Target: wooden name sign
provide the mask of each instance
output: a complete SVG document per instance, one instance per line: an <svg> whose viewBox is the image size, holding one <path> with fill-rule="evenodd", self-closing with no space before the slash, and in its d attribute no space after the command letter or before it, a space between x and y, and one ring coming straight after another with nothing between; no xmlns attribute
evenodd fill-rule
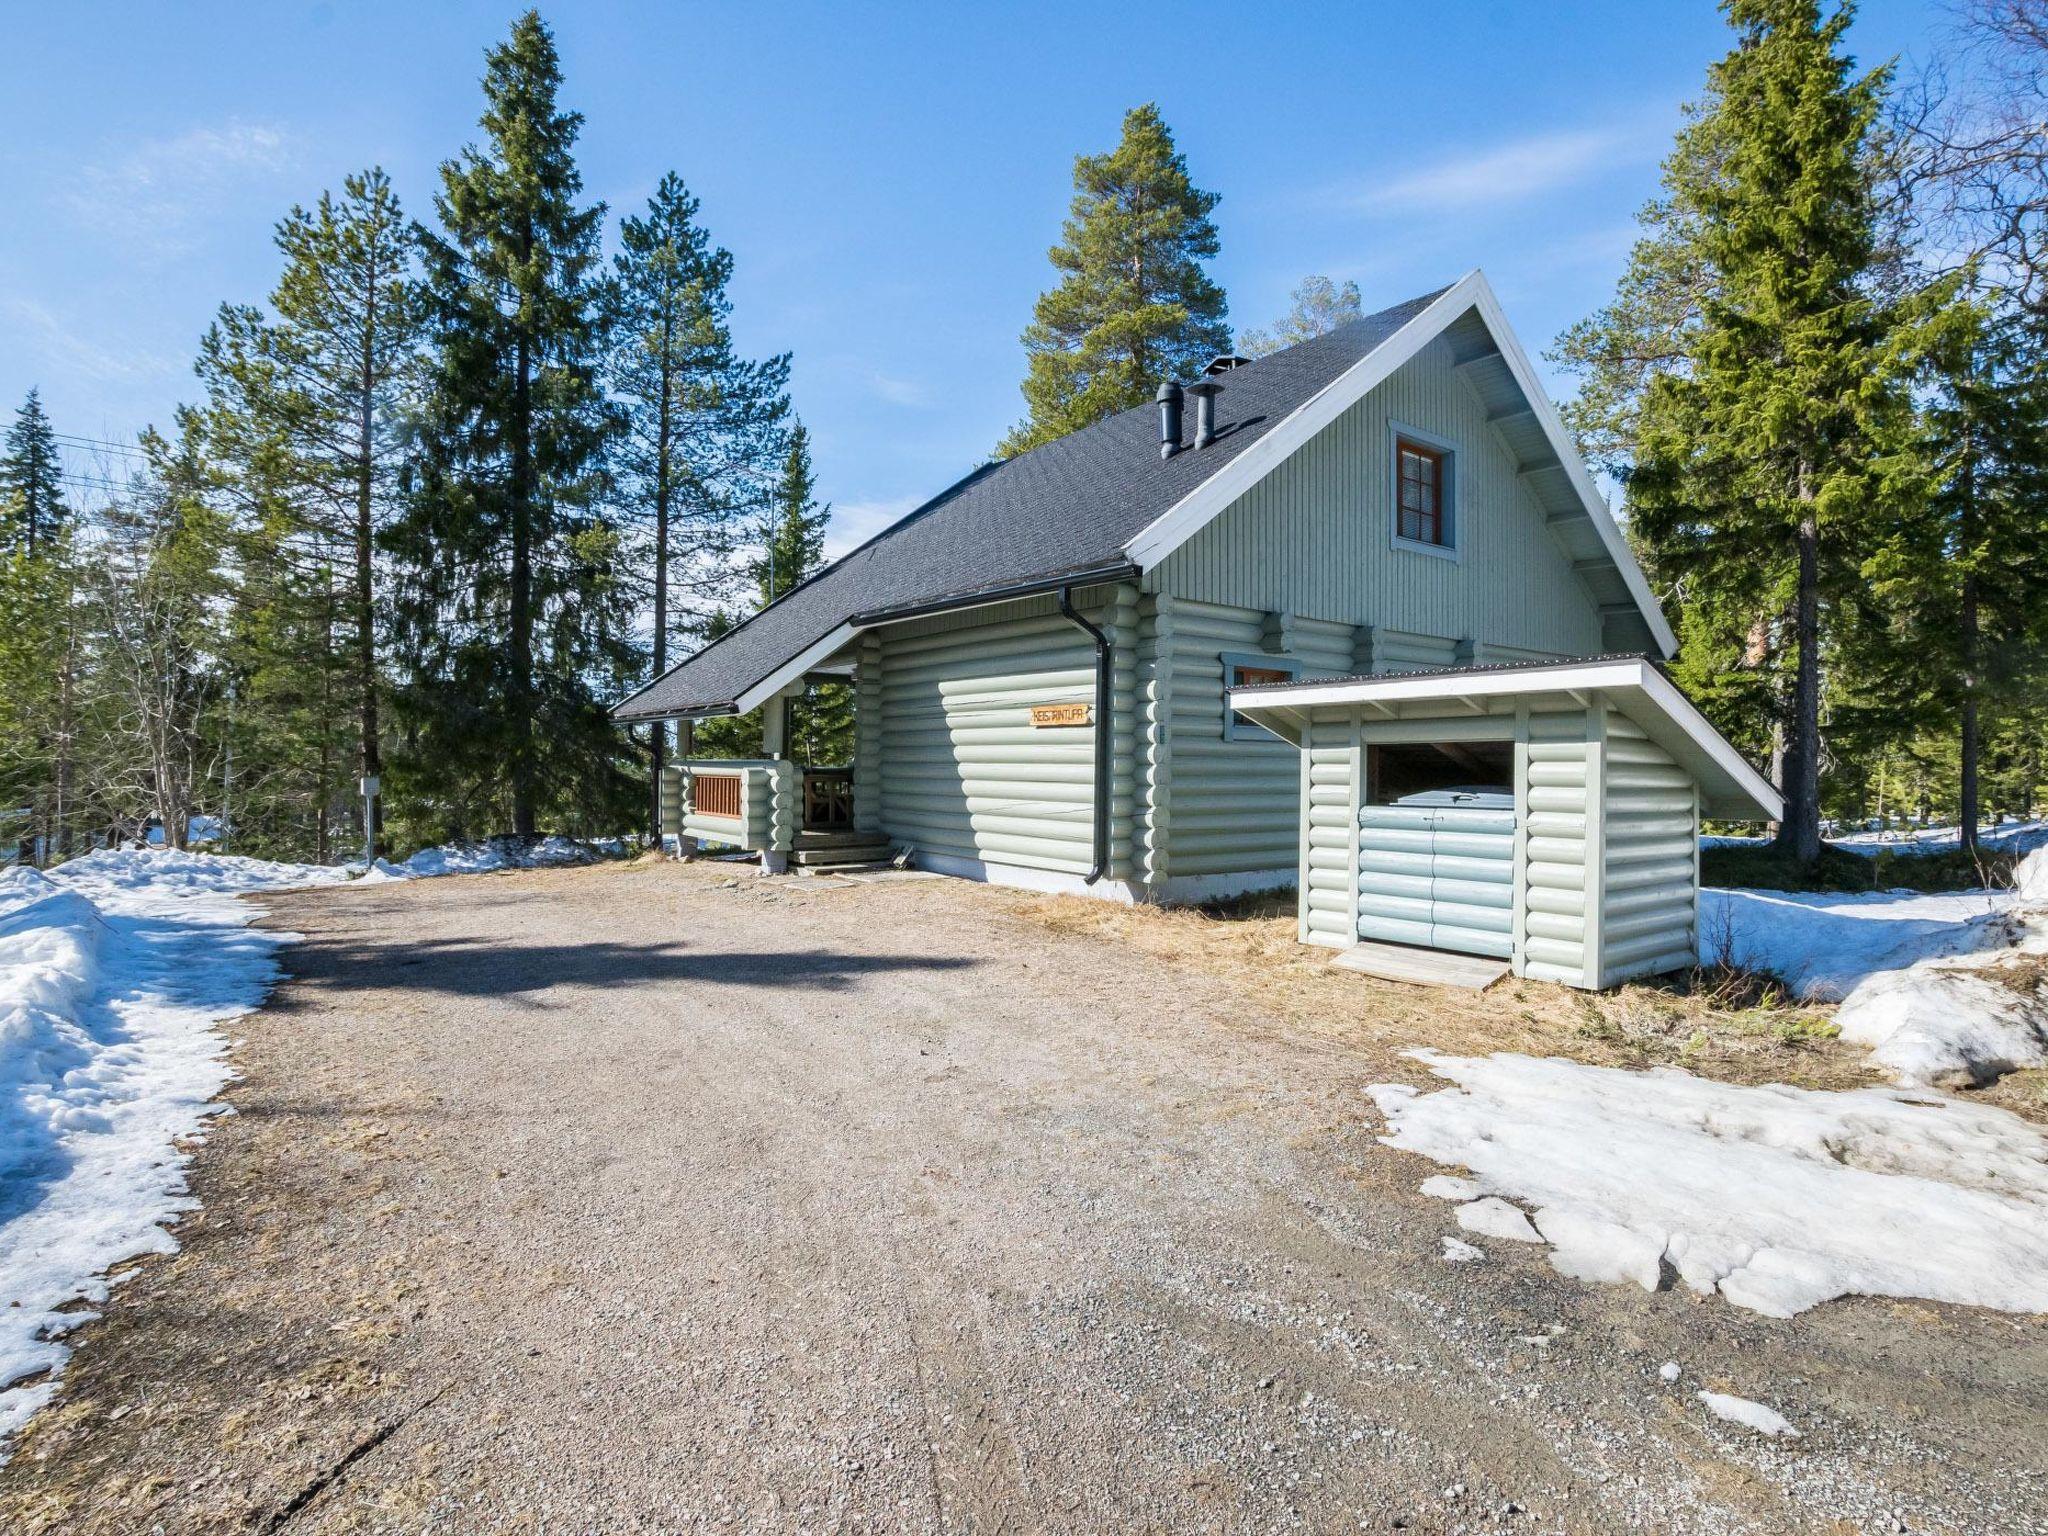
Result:
<svg viewBox="0 0 2048 1536"><path fill-rule="evenodd" d="M1090 706L1084 703L1067 703L1031 706L1031 722L1034 727L1076 727L1090 724L1091 716Z"/></svg>

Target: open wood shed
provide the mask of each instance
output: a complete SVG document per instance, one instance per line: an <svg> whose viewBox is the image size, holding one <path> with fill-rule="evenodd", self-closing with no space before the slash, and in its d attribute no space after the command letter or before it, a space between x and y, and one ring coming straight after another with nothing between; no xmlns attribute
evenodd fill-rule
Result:
<svg viewBox="0 0 2048 1536"><path fill-rule="evenodd" d="M1781 798L1651 661L1637 655L1560 662L1283 682L1233 690L1231 707L1300 747L1299 931L1302 942L1364 951L1357 968L1415 977L1485 975L1488 967L1429 957L1474 957L1500 971L1594 989L1689 966L1696 956L1699 818L1777 819Z"/></svg>

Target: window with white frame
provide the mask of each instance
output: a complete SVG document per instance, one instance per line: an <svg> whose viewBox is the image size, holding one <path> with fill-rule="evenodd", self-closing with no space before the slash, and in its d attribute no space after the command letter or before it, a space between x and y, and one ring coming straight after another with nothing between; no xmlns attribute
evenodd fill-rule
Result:
<svg viewBox="0 0 2048 1536"><path fill-rule="evenodd" d="M1292 658L1264 653L1225 654L1220 657L1225 690L1268 683L1290 681L1301 675L1301 663ZM1224 739L1231 740L1282 741L1280 737L1236 711L1227 708L1227 697L1224 718Z"/></svg>
<svg viewBox="0 0 2048 1536"><path fill-rule="evenodd" d="M1392 539L1397 547L1454 558L1457 552L1456 453L1448 442L1395 423L1392 428Z"/></svg>

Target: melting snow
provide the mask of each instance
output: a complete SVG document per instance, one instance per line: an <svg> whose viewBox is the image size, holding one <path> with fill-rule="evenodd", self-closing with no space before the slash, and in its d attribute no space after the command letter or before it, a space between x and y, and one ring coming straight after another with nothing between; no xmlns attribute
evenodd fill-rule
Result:
<svg viewBox="0 0 2048 1536"><path fill-rule="evenodd" d="M1778 1412L1763 1404L1737 1396L1706 1391L1696 1394L1709 1412L1717 1417L1771 1437L1800 1438L1800 1432Z"/></svg>
<svg viewBox="0 0 2048 1536"><path fill-rule="evenodd" d="M1890 1089L1820 1092L1783 1086L1733 1087L1667 1068L1641 1073L1510 1054L1463 1059L1420 1050L1412 1054L1456 1086L1423 1094L1405 1085L1378 1085L1370 1092L1389 1121L1385 1143L1467 1170L1488 1199L1458 1207L1460 1227L1508 1236L1498 1209L1512 1200L1527 1208L1557 1270L1578 1278L1662 1286L1670 1273L1694 1289L1768 1315L1787 1316L1846 1293L1925 1298L2023 1312L2048 1311L2048 1135L2008 1112L1921 1092Z"/></svg>
<svg viewBox="0 0 2048 1536"><path fill-rule="evenodd" d="M21 867L0 871L0 1390L0 1435L3 1439L53 1394L68 1351L62 1336L94 1313L57 1310L78 1300L104 1301L106 1267L142 1253L172 1251L176 1243L162 1225L193 1204L185 1189L185 1158L172 1144L197 1132L230 1074L215 1025L258 1005L276 973L274 951L288 936L249 930L257 909L233 899L236 893L339 881L342 870L163 851L88 854L47 874Z"/></svg>
<svg viewBox="0 0 2048 1536"><path fill-rule="evenodd" d="M231 1072L216 1025L259 1006L278 973L274 952L292 936L251 929L259 909L235 899L240 894L344 882L351 869L153 849L94 852L45 872L16 867L0 870L0 1444L52 1395L69 1353L63 1336L96 1313L60 1309L107 1298L106 1268L138 1255L176 1249L166 1225L192 1206L178 1143L199 1132ZM378 861L361 882L590 861L592 846L552 838L528 847L498 843L427 849L398 866Z"/></svg>

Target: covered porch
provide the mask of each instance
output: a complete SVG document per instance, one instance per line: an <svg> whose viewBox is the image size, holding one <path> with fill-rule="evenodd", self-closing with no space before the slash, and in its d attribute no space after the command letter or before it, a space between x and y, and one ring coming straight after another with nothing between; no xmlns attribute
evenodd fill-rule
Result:
<svg viewBox="0 0 2048 1536"><path fill-rule="evenodd" d="M786 687L762 705L762 756L745 758L694 755L696 716L679 718L681 759L663 766L660 784L660 823L663 835L675 837L680 856L721 848L757 854L764 872L779 873L791 867L835 867L883 862L893 851L887 838L856 828L853 764L804 762L790 736L790 704L805 692L809 679Z"/></svg>

